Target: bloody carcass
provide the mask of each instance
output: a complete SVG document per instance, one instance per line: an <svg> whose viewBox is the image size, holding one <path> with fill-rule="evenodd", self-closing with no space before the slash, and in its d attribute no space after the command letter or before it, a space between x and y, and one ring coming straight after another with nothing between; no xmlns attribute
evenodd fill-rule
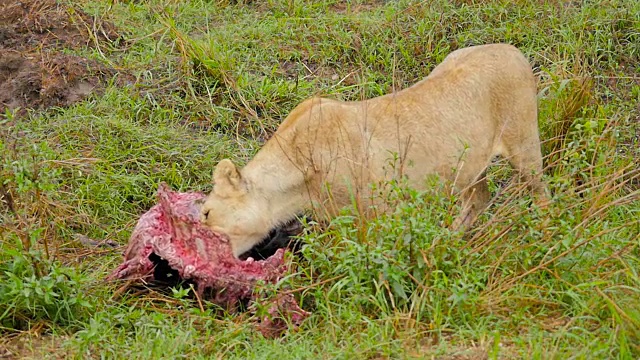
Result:
<svg viewBox="0 0 640 360"><path fill-rule="evenodd" d="M108 279L139 279L148 282L165 282L171 278L187 281L194 284L199 296L229 309L235 309L240 302L255 300L256 295L254 289L257 282L275 283L288 271L284 261L284 249L280 248L272 255L263 260L256 260L251 257L245 260L239 260L233 257L230 246L224 237L211 231L200 223L199 207L198 202L205 197L200 193L182 193L173 191L164 183L159 186L158 195L159 203L142 215L133 231L121 265L109 275ZM258 328L265 336L275 336L285 330L287 322L297 326L309 314L299 307L291 295L284 295L274 300Z"/></svg>

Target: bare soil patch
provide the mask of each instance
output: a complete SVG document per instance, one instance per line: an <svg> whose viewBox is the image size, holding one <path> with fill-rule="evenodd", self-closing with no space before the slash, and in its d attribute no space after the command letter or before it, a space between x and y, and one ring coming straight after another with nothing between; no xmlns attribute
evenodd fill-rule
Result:
<svg viewBox="0 0 640 360"><path fill-rule="evenodd" d="M54 0L34 0L18 1L0 0L0 109L3 114L8 109L13 110L20 108L19 113L23 113L25 108L42 109L54 106L68 106L103 88L104 84L118 72L94 60L71 54L63 50L76 50L88 46L116 45L123 39L112 24L95 19L81 10L58 3Z"/></svg>

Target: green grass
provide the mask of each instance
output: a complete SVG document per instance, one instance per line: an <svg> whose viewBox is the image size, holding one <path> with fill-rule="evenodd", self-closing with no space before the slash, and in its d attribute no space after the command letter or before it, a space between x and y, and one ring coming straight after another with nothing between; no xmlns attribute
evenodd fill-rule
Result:
<svg viewBox="0 0 640 360"><path fill-rule="evenodd" d="M113 22L130 40L121 47L86 48L79 52L133 75L134 83L128 86L111 85L102 93L71 107L0 119L0 190L12 194L12 210L0 203L0 344L23 357L122 358L442 358L637 359L640 355L640 146L638 142L640 110L640 3L633 1L577 2L473 1L386 2L286 1L253 2L201 1L83 1L81 7L90 14ZM546 159L546 179L555 198L549 210L531 209L521 188L508 182L509 167L493 166L490 173L494 202L470 234L463 236L441 227L456 213L455 201L435 190L420 194L400 184L390 184L397 212L365 223L347 212L321 231L311 224L304 236L309 244L295 274L281 282L314 314L297 330L275 340L265 339L250 326L250 314L225 314L211 304L200 306L176 296L153 292L111 298L118 286L103 279L121 260L119 251L86 249L75 238L76 233L125 244L138 217L156 202L154 194L161 180L182 191L208 191L214 164L225 156L246 163L297 102L316 94L349 100L373 97L408 86L425 76L450 52L463 46L504 41L518 46L530 60L539 78L540 125Z"/></svg>

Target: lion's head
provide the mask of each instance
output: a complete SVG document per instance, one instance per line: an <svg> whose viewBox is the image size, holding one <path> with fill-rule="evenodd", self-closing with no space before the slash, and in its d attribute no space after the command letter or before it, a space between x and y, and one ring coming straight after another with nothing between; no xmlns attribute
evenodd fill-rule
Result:
<svg viewBox="0 0 640 360"><path fill-rule="evenodd" d="M227 159L223 159L215 168L213 176L214 188L201 205L201 221L213 231L226 237L230 242L233 254L236 257L247 251L267 237L271 229L271 225L267 215L269 209L264 209L264 205L252 192L251 184L246 181L233 163Z"/></svg>

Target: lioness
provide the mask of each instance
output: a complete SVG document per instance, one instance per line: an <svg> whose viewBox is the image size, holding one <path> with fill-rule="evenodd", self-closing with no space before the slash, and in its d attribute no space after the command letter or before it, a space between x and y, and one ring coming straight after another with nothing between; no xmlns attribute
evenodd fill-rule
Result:
<svg viewBox="0 0 640 360"><path fill-rule="evenodd" d="M203 222L214 231L227 236L236 257L262 241L272 229L308 210L327 220L345 205L356 204L362 210L372 209L385 210L372 194L371 184L405 175L410 185L418 189L426 187L425 176L434 173L447 180L460 195L463 210L456 221L455 226L469 226L487 205L490 195L484 173L492 158L497 155L505 156L535 194L544 196L545 190L541 179L542 161L537 121L536 82L529 63L518 49L507 44L492 44L455 50L423 80L404 90L364 101L346 102L313 97L299 104L287 117L274 135L245 167L240 170L228 159L220 161L213 173L214 186L201 208ZM387 166L393 155L400 163L392 168Z"/></svg>

